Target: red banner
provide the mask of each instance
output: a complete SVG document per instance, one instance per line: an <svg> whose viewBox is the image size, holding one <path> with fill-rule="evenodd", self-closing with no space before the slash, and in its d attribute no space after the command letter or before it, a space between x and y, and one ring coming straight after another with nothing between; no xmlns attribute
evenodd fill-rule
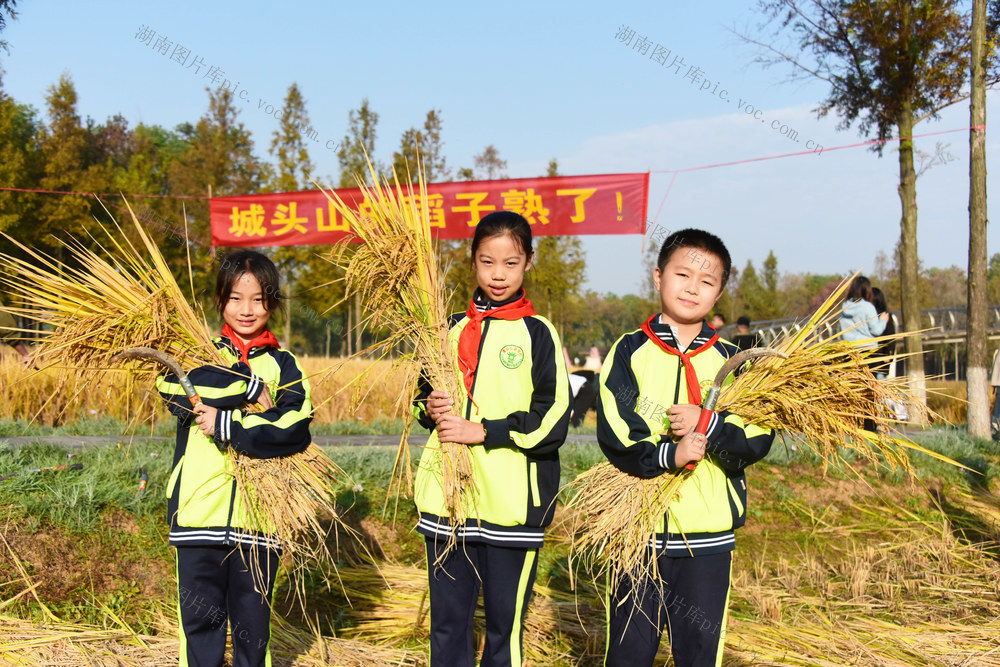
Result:
<svg viewBox="0 0 1000 667"><path fill-rule="evenodd" d="M427 207L432 228L439 239L471 238L480 219L492 211L509 210L521 214L530 222L535 236L559 235L645 233L649 173L639 173L440 183L427 185L427 202L417 201L417 205ZM210 205L213 244L219 246L262 246L332 244L349 236L350 230L321 190L211 198ZM336 191L345 203L364 206L361 189L351 188Z"/></svg>

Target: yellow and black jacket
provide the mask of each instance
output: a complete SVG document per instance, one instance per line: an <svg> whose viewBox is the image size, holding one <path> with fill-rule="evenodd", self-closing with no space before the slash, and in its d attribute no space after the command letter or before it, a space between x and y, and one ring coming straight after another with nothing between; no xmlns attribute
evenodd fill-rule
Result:
<svg viewBox="0 0 1000 667"><path fill-rule="evenodd" d="M272 347L252 347L244 363L227 337L213 340L232 367L204 366L191 370L189 377L204 403L217 409L214 440L205 436L194 421L190 403L176 377L170 373L157 378L157 389L178 421L174 462L166 490L168 501L169 543L175 546L233 546L240 544L281 547L271 535L251 530L225 450L227 446L254 457L270 458L295 454L307 448L311 442L309 426L313 415L308 382L296 358L290 352ZM241 411L241 404L255 402L265 388L270 391L275 407L259 413Z"/></svg>
<svg viewBox="0 0 1000 667"><path fill-rule="evenodd" d="M611 463L624 472L643 478L650 478L678 470L674 459L677 443L664 433L668 424L666 412L672 404L689 404L681 358L663 350L640 329L623 335L610 350L601 373L597 433L600 446ZM727 552L735 548L734 530L745 523L748 493L743 469L767 455L773 440L773 431L745 424L739 416L724 411L714 414L709 427L707 453L681 488L668 513L660 521L654 546L656 553L677 557ZM726 360L739 350L733 345L721 339L691 358L704 397L716 374ZM663 342L676 349L676 338L670 326L653 321L649 327ZM685 352L689 353L708 342L716 332L705 323L702 330Z"/></svg>
<svg viewBox="0 0 1000 667"><path fill-rule="evenodd" d="M537 548L543 544L544 528L551 522L560 479L559 449L566 437L570 412L569 383L561 344L553 325L543 317L536 315L513 320L484 319L476 371L471 390L474 406L468 396L454 397L453 411L470 421L483 423L487 432L485 442L471 446L477 502L467 508L469 518L464 526L452 527L447 516L441 483L441 447L436 430L432 432L420 458L415 483L415 500L420 516L416 531L428 537L445 539L454 529L459 540L510 547ZM432 388L423 381L414 407L419 422L430 430L435 424L425 413L425 400ZM464 313L453 315L449 338L453 352L457 354L459 335L469 320ZM477 290L475 302L481 310L497 305L484 301Z"/></svg>

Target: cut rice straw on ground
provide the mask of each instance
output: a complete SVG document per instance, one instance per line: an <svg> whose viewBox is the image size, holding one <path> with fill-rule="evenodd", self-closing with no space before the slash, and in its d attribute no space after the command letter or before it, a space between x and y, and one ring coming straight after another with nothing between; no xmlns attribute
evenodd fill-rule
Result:
<svg viewBox="0 0 1000 667"><path fill-rule="evenodd" d="M433 388L446 391L457 400L467 392L448 341L448 314L444 277L434 248L428 210L418 204L428 198L422 169L414 186L401 185L394 171L392 183L378 175L368 161L368 182L356 176L364 201L345 203L334 190L325 190L327 196L354 234L360 245L340 244L330 259L344 269L348 293L358 294L366 314L365 329L388 333L372 347L412 350L400 362L410 366L411 388L421 372ZM466 446L453 443L443 443L438 451L447 513L454 525L463 525L475 500L471 458ZM404 433L393 477L408 491L412 488L410 453ZM413 420L406 411L406 432ZM422 465L435 465L439 463L422 461Z"/></svg>
<svg viewBox="0 0 1000 667"><path fill-rule="evenodd" d="M0 254L0 261L7 270L0 278L23 304L9 310L45 326L35 354L36 362L62 368L66 373L84 373L94 384L132 382L132 372L123 377L121 370L135 370L134 361L111 362L111 358L123 349L138 346L152 347L173 356L187 369L207 364L229 366L211 341L205 322L188 303L155 244L132 213L132 230L141 242L133 244L120 227L102 227L107 237L103 243L93 238L94 251L77 240L64 243L70 259L65 263L33 250L6 236L28 259ZM344 472L319 448L312 444L306 451L287 458L253 459L230 448L223 476L236 478L244 506L252 518L252 529L278 536L294 575L304 572L309 563L334 561L326 545L327 521L345 529L335 508L335 493L342 485L352 485ZM148 361L141 368L140 383L146 387L144 395L156 397L150 386L158 367ZM271 387L273 397L280 387Z"/></svg>
<svg viewBox="0 0 1000 667"><path fill-rule="evenodd" d="M165 611L162 616L163 631L156 635L142 635L129 628L106 610L111 625L118 626L110 629L86 626L78 623L51 622L41 626L20 619L0 615L0 663L7 665L58 665L68 667L89 667L95 665L116 665L120 667L152 667L177 665L179 658L179 642L176 636L177 622ZM270 642L274 665L293 667L319 667L327 665L341 665L345 667L417 667L427 664L422 652L378 646L358 641L324 636L314 629L311 633L288 624L276 616L273 620Z"/></svg>
<svg viewBox="0 0 1000 667"><path fill-rule="evenodd" d="M864 347L865 341L847 342L838 337L820 339L826 323L839 315L838 303L850 281L846 280L798 331L775 342L774 347L788 358L765 357L747 367L723 389L716 408L741 416L747 424L804 435L803 441L827 464L833 463L851 468L839 449L844 446L864 462L913 472L906 450L916 450L957 465L949 459L889 433L897 420L885 406L888 399L910 405L915 404L905 383L877 381L870 369L874 347ZM658 580L656 560L648 555L658 525L692 473L684 468L647 480L624 473L606 461L582 474L568 486L571 496L567 513L573 538L572 553L595 577L609 576L613 590L622 575ZM874 420L875 431L863 429L866 418ZM726 457L726 451L710 452L709 456Z"/></svg>

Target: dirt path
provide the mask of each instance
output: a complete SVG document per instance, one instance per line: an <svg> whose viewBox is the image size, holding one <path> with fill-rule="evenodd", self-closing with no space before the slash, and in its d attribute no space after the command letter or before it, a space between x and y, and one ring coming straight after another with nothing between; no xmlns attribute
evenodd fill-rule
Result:
<svg viewBox="0 0 1000 667"><path fill-rule="evenodd" d="M48 436L28 436L0 437L0 446L9 445L12 449L33 443L44 443L74 449L80 449L118 444L121 440L126 442L128 438L107 436L77 436L52 435ZM316 444L322 446L398 446L400 435L317 435L312 439ZM596 434L572 434L567 437L566 444L596 444ZM173 436L135 436L138 440L173 441ZM411 435L408 440L411 446L423 445L427 436L419 435Z"/></svg>

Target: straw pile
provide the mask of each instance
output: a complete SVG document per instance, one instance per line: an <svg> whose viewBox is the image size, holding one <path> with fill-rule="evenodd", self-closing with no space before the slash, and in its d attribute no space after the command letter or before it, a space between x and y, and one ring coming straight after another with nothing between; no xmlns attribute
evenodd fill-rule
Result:
<svg viewBox="0 0 1000 667"><path fill-rule="evenodd" d="M850 281L846 279L799 331L775 342L774 349L786 354L787 358L766 357L747 367L721 393L716 410L727 410L760 427L801 434L805 445L821 458L825 467L831 463L851 468L843 453L845 449L865 462L913 472L905 449L913 449L954 464L951 460L888 433L897 421L885 406L887 399L914 406L906 385L901 382L879 382L869 368L874 350L839 338L821 339L824 325L839 314L836 308ZM573 554L595 577L609 576L612 587L626 574L634 578L657 577L657 560L650 558L648 546L655 535L655 527L692 473L685 469L650 479L635 478L604 461L570 482L569 520ZM863 430L865 418L875 421L876 431Z"/></svg>
<svg viewBox="0 0 1000 667"><path fill-rule="evenodd" d="M358 294L367 317L359 325L373 333L384 332L374 348L380 348L385 355L392 349L410 350L400 361L409 367L410 386L414 387L417 374L422 373L434 389L447 391L458 406L466 391L448 340L449 325L444 277L433 246L428 209L419 204L428 200L422 169L418 174L416 187L401 185L394 171L391 186L387 178L380 178L369 160L369 182L356 177L365 201L347 205L334 190L325 191L332 204L347 223L360 245L340 244L331 257L332 261L344 269L348 293ZM439 455L446 508L453 525L464 525L469 507L475 504L471 456L466 446L453 443L441 443ZM405 438L413 419L408 412L394 475L407 491L412 488L410 451Z"/></svg>
<svg viewBox="0 0 1000 667"><path fill-rule="evenodd" d="M371 567L346 568L341 571L346 593L353 605L346 615L349 625L340 631L342 636L352 637L381 645L400 647L426 643L429 635L429 601L427 597L428 577L426 569L406 565L379 563L377 571ZM581 655L596 655L603 650L603 613L594 591L588 590L589 600L536 583L525 621L524 638L524 651L526 663L531 665L576 664ZM480 608L475 617L476 640L481 650L486 622Z"/></svg>
<svg viewBox="0 0 1000 667"><path fill-rule="evenodd" d="M111 358L122 349L135 346L150 346L173 356L186 368L213 363L228 366L211 341L205 322L189 305L159 251L133 214L133 230L141 242L134 245L118 225L113 231L101 226L107 237L104 245L93 238L94 251L75 239L64 244L70 258L66 263L37 252L8 237L26 257L0 255L0 264L11 270L0 277L23 304L9 311L45 325L34 356L38 364L59 368L66 373L86 373L89 381L121 383L120 370L133 367L134 361L112 362ZM334 502L335 489L349 482L345 473L319 448L314 445L296 456L257 460L229 449L227 470L237 481L254 530L278 535L294 574L304 570L308 562L332 560L326 545L325 521L341 524ZM150 385L159 368L146 361L138 382L143 391L155 397ZM125 382L133 382L129 372ZM140 393L129 388L127 394Z"/></svg>
<svg viewBox="0 0 1000 667"><path fill-rule="evenodd" d="M179 644L176 634L176 622L165 615L163 621L171 626L158 635L145 635L130 629L108 610L108 621L117 626L110 629L86 626L78 623L53 622L39 625L11 617L0 615L0 662L6 665L58 665L62 667L90 667L94 665L115 665L121 667L165 667L178 664ZM320 667L330 665L349 667L416 667L427 664L421 652L383 647L361 642L324 636L314 630L312 634L290 625L275 617L272 626L271 649L275 664L293 667Z"/></svg>

